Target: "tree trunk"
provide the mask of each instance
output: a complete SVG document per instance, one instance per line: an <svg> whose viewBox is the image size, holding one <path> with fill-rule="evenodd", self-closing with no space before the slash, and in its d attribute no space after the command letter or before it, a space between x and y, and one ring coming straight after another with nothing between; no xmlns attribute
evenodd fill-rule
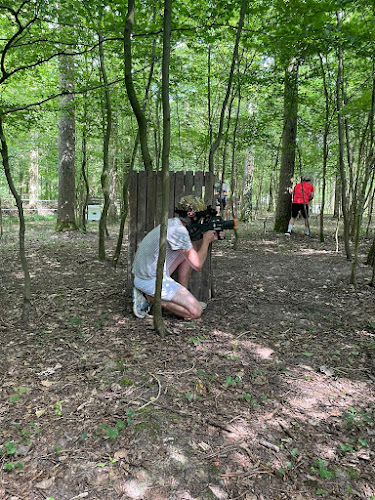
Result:
<svg viewBox="0 0 375 500"><path fill-rule="evenodd" d="M253 186L254 164L254 155L252 149L250 149L246 157L244 162L243 185L243 189L241 217L241 221L249 221L252 219L253 207Z"/></svg>
<svg viewBox="0 0 375 500"><path fill-rule="evenodd" d="M105 243L107 223L107 217L109 205L109 147L111 135L112 121L112 111L110 95L104 60L103 39L101 32L99 32L99 45L100 69L104 85L105 108L104 117L104 130L103 153L103 167L101 177L101 183L104 199L104 203L99 224L99 260L105 260Z"/></svg>
<svg viewBox="0 0 375 500"><path fill-rule="evenodd" d="M74 97L72 93L74 87L73 62L73 57L62 55L59 59L59 69L60 91L67 93L61 97L60 102L61 108L59 126L59 180L57 220L56 229L61 231L77 229L75 218L76 190L75 189L75 120Z"/></svg>
<svg viewBox="0 0 375 500"><path fill-rule="evenodd" d="M131 33L134 24L135 10L135 0L128 0L128 9L124 32L124 70L125 84L128 97L134 113L136 117L139 129L141 147L144 164L146 170L152 170L152 160L149 152L147 134L147 121L136 94L133 82L132 71Z"/></svg>
<svg viewBox="0 0 375 500"><path fill-rule="evenodd" d="M326 187L327 163L328 156L329 150L328 143L328 139L331 122L330 117L330 101L329 96L330 96L326 80L326 75L323 62L323 58L321 54L319 54L322 77L323 81L323 85L325 102L325 116L323 138L323 155L322 184L322 197L320 213L320 241L324 243L324 211L325 207Z"/></svg>
<svg viewBox="0 0 375 500"><path fill-rule="evenodd" d="M336 84L336 103L337 111L338 133L338 137L339 145L338 149L339 155L339 164L341 183L342 208L344 223L344 241L346 256L349 261L352 258L350 244L350 237L349 233L350 227L350 219L348 211L347 184L344 159L344 133L342 113L343 109L342 104L343 66L343 57L341 44L339 45L338 54L338 68ZM339 29L340 27L340 16L337 12L337 23Z"/></svg>
<svg viewBox="0 0 375 500"><path fill-rule="evenodd" d="M34 133L32 133L31 138L30 160L29 173L29 209L38 209L39 191L39 152L37 143L37 135Z"/></svg>
<svg viewBox="0 0 375 500"><path fill-rule="evenodd" d="M211 146L209 154L209 171L214 173L214 157L215 153L221 142L224 122L225 112L227 104L231 91L233 77L235 66L238 56L238 50L241 33L244 22L244 20L247 4L247 0L242 0L241 5L240 16L238 25L237 30L235 43L232 60L231 66L229 74L228 83L225 97L222 106L220 117L219 128L217 136L215 142Z"/></svg>
<svg viewBox="0 0 375 500"><path fill-rule="evenodd" d="M161 297L163 275L166 253L167 234L169 199L169 163L170 141L170 114L169 91L169 74L170 50L172 0L164 0L163 36L162 78L163 129L162 171L162 213L160 229L159 255L157 265L157 272L154 303L154 315L153 320L154 328L163 339L168 332L162 318Z"/></svg>
<svg viewBox="0 0 375 500"><path fill-rule="evenodd" d="M278 196L276 211L274 230L278 232L285 232L287 229L291 211L291 195L293 184L293 180L295 165L296 139L297 133L298 97L298 78L299 62L294 58L291 59L285 72L284 91L284 124L282 138L282 152L280 172Z"/></svg>
<svg viewBox="0 0 375 500"><path fill-rule="evenodd" d="M375 101L375 79L373 76L373 82L371 106L369 114L369 148L364 167L364 171L361 177L361 184L359 187L359 193L357 196L356 211L354 215L354 255L351 274L351 283L355 284L355 274L358 261L358 255L360 235L365 201L365 196L370 178L371 171L374 167L374 123ZM374 63L372 69L374 73Z"/></svg>
<svg viewBox="0 0 375 500"><path fill-rule="evenodd" d="M22 200L15 187L10 170L8 150L7 142L4 134L2 118L0 114L0 131L1 153L3 166L8 185L11 192L15 199L18 211L19 219L19 244L20 258L24 275L24 283L22 320L26 324L29 320L31 301L31 282L28 264L25 251L25 223Z"/></svg>

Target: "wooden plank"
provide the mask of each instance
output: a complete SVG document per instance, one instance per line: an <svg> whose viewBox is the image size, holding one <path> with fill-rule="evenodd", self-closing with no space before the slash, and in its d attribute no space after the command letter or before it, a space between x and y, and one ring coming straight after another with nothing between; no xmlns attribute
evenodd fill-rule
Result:
<svg viewBox="0 0 375 500"><path fill-rule="evenodd" d="M155 222L154 220L155 227L160 224L161 219L162 201L162 174L161 172L157 172L156 179L156 205L155 218Z"/></svg>
<svg viewBox="0 0 375 500"><path fill-rule="evenodd" d="M184 181L185 173L181 171L177 171L179 172L175 172L175 189L174 193L175 201L175 205L176 207L181 198L184 194Z"/></svg>
<svg viewBox="0 0 375 500"><path fill-rule="evenodd" d="M202 191L204 180L203 172L196 172L194 176L194 195L200 198L202 197Z"/></svg>
<svg viewBox="0 0 375 500"><path fill-rule="evenodd" d="M156 172L152 171L147 171L147 189L146 212L146 220L145 227L146 233L150 232L155 226L156 199L156 191L157 187L156 178Z"/></svg>
<svg viewBox="0 0 375 500"><path fill-rule="evenodd" d="M214 187L215 179L214 175L210 172L206 172L204 175L204 200L207 205L215 206L214 203Z"/></svg>
<svg viewBox="0 0 375 500"><path fill-rule="evenodd" d="M173 172L169 172L169 207L168 216L169 218L173 218L175 214L175 173Z"/></svg>
<svg viewBox="0 0 375 500"><path fill-rule="evenodd" d="M136 225L137 237L137 248L144 237L146 233L146 225L147 203L147 171L142 171L138 173L137 198L137 221Z"/></svg>
<svg viewBox="0 0 375 500"><path fill-rule="evenodd" d="M185 188L184 193L185 195L189 195L193 194L193 184L194 180L193 176L193 172L190 171L185 173Z"/></svg>

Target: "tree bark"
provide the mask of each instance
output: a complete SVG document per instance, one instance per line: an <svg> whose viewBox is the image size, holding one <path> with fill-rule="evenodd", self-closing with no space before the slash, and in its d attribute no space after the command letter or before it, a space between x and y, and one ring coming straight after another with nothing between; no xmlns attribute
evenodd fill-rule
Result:
<svg viewBox="0 0 375 500"><path fill-rule="evenodd" d="M143 111L136 94L133 81L132 72L131 32L134 24L135 10L135 0L128 0L128 8L127 17L124 30L124 71L125 83L127 94L138 124L140 137L140 141L145 170L152 170L152 160L149 152L147 134L147 123L144 111Z"/></svg>
<svg viewBox="0 0 375 500"><path fill-rule="evenodd" d="M344 223L344 241L346 256L349 261L352 257L350 245L350 215L348 211L347 184L344 157L344 131L342 113L343 109L342 104L342 99L343 57L341 43L338 49L338 69L336 83L336 102L338 131L338 138L339 144L338 148L339 158L339 166L341 182L342 208ZM340 14L337 12L337 23L339 29L340 27Z"/></svg>
<svg viewBox="0 0 375 500"><path fill-rule="evenodd" d="M29 209L38 209L39 189L39 152L37 142L37 135L34 133L32 133L31 138L30 160L29 173L29 203L28 205Z"/></svg>
<svg viewBox="0 0 375 500"><path fill-rule="evenodd" d="M170 141L170 114L169 91L169 74L170 52L171 25L172 11L172 0L164 0L163 36L162 78L163 129L162 171L162 215L160 229L159 253L157 265L157 272L153 312L154 310L153 322L154 328L163 339L168 332L162 318L161 299L163 272L166 254L169 196L169 163Z"/></svg>
<svg viewBox="0 0 375 500"><path fill-rule="evenodd" d="M105 260L105 243L107 223L107 217L109 206L109 147L111 135L112 123L112 110L110 94L104 59L103 38L101 31L98 31L99 41L100 71L103 79L104 87L105 106L104 107L104 123L103 158L103 167L101 177L101 183L104 200L104 203L99 224L99 260Z"/></svg>
<svg viewBox="0 0 375 500"><path fill-rule="evenodd" d="M298 80L299 62L293 57L289 62L285 71L284 92L284 124L282 138L282 152L277 203L274 230L278 232L286 232L290 217L291 203L291 197L295 164L296 141L297 131L298 99Z"/></svg>
<svg viewBox="0 0 375 500"><path fill-rule="evenodd" d="M222 137L225 114L226 107L230 96L233 77L235 66L238 56L238 50L240 38L244 21L245 14L247 5L247 0L242 0L239 21L237 29L236 37L232 60L226 93L222 106L220 117L219 128L217 136L215 142L211 146L209 154L209 171L214 173L214 156L216 151L220 144Z"/></svg>
<svg viewBox="0 0 375 500"><path fill-rule="evenodd" d="M60 104L61 108L59 126L59 180L57 220L56 229L61 231L77 229L75 218L76 192L75 187L75 118L74 97L72 92L74 87L73 64L73 57L62 55L59 59L59 75L61 92L65 93L60 100Z"/></svg>
<svg viewBox="0 0 375 500"><path fill-rule="evenodd" d="M2 118L0 114L0 131L1 153L3 166L8 185L11 192L15 199L18 211L19 219L19 244L20 258L24 275L23 309L22 314L22 319L24 323L28 323L29 319L31 304L31 281L28 264L25 251L25 222L22 201L21 197L17 191L13 181L10 169L9 161L8 148L6 138L4 134Z"/></svg>

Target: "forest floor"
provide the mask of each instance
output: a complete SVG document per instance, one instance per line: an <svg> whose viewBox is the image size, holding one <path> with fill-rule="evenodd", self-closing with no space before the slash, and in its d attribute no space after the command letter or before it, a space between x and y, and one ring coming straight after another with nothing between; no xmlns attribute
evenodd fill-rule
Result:
<svg viewBox="0 0 375 500"><path fill-rule="evenodd" d="M151 318L142 320L133 317L130 293L126 284L126 248L117 269L97 259L97 229L94 225L87 234L55 234L52 222L35 222L28 225L26 246L32 281L32 318L27 328L20 323L23 275L18 255L17 224L7 225L0 246L0 332L1 336L0 439L2 464L0 474L0 500L138 500L238 500L375 499L375 289L370 287L371 269L363 264L371 240L362 240L356 286L350 285L350 267L340 242L338 253L332 229L323 244L319 240L314 220L312 238L304 237L301 221L296 224L296 233L290 238L271 232L271 221L264 233L262 221L243 229L238 251L234 251L230 240L215 243L213 259L215 295L201 319L193 322L165 316L170 335L163 340L154 332ZM114 229L106 248L109 256L117 241Z"/></svg>

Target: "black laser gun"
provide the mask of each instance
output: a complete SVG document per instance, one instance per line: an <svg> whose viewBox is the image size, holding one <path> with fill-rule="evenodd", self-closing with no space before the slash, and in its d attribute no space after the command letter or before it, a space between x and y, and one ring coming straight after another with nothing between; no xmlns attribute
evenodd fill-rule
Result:
<svg viewBox="0 0 375 500"><path fill-rule="evenodd" d="M224 220L219 216L213 216L210 222L198 224L193 224L186 226L189 232L191 240L194 241L198 240L202 238L204 233L210 230L216 230L218 233L218 239L222 239L219 233L224 230L233 230L237 228L237 220Z"/></svg>
<svg viewBox="0 0 375 500"><path fill-rule="evenodd" d="M220 236L220 232L226 230L233 230L237 228L237 220L225 220L220 216L216 215L216 210L209 206L208 206L203 216L203 212L201 212L202 215L199 222L194 222L194 218L190 224L186 226L188 230L190 237L192 241L196 241L202 238L204 233L208 231L213 230L217 231L218 235L218 239L223 239Z"/></svg>

